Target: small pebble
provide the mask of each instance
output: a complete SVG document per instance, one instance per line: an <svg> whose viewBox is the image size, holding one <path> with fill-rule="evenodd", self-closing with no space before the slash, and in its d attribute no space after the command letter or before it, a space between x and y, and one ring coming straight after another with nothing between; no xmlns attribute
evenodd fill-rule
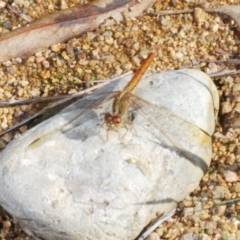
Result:
<svg viewBox="0 0 240 240"><path fill-rule="evenodd" d="M122 66L122 69L128 71L132 69L132 63L130 62L126 63Z"/></svg>
<svg viewBox="0 0 240 240"><path fill-rule="evenodd" d="M60 3L61 3L61 7L62 11L63 9L67 9L68 7L68 6L65 0L61 0Z"/></svg>
<svg viewBox="0 0 240 240"><path fill-rule="evenodd" d="M24 0L14 0L14 3L20 7L22 7L24 3Z"/></svg>
<svg viewBox="0 0 240 240"><path fill-rule="evenodd" d="M3 8L5 8L6 4L6 2L2 1L0 1L0 9Z"/></svg>
<svg viewBox="0 0 240 240"><path fill-rule="evenodd" d="M54 52L59 52L61 49L61 44L55 44L51 46L51 50Z"/></svg>
<svg viewBox="0 0 240 240"><path fill-rule="evenodd" d="M45 68L49 68L50 66L50 65L49 61L43 61L43 65Z"/></svg>
<svg viewBox="0 0 240 240"><path fill-rule="evenodd" d="M167 27L170 28L172 27L172 22L164 17L161 18L161 23L162 25Z"/></svg>
<svg viewBox="0 0 240 240"><path fill-rule="evenodd" d="M2 23L2 27L6 29L10 28L12 24L11 23L10 21L6 21Z"/></svg>
<svg viewBox="0 0 240 240"><path fill-rule="evenodd" d="M160 238L158 234L154 232L152 232L147 238L147 240L160 240Z"/></svg>
<svg viewBox="0 0 240 240"><path fill-rule="evenodd" d="M203 9L201 8L195 8L194 11L194 18L195 22L199 24L200 23L204 22L206 17L206 15Z"/></svg>
<svg viewBox="0 0 240 240"><path fill-rule="evenodd" d="M240 182L237 182L234 187L234 190L238 193L240 193Z"/></svg>
<svg viewBox="0 0 240 240"><path fill-rule="evenodd" d="M240 83L236 83L235 85L234 83L232 90L233 92L237 92L240 91Z"/></svg>
<svg viewBox="0 0 240 240"><path fill-rule="evenodd" d="M36 58L36 63L40 63L46 60L45 59L43 56L39 56L37 57Z"/></svg>
<svg viewBox="0 0 240 240"><path fill-rule="evenodd" d="M223 102L221 103L221 107L222 111L221 109L221 114L225 114L231 112L232 110L231 102Z"/></svg>
<svg viewBox="0 0 240 240"><path fill-rule="evenodd" d="M29 91L29 93L32 97L36 97L40 96L41 93L39 89L38 88L34 88L36 89L31 89L33 90Z"/></svg>
<svg viewBox="0 0 240 240"><path fill-rule="evenodd" d="M226 170L223 172L224 177L227 183L228 182L234 182L238 181L238 177L237 173L232 171Z"/></svg>

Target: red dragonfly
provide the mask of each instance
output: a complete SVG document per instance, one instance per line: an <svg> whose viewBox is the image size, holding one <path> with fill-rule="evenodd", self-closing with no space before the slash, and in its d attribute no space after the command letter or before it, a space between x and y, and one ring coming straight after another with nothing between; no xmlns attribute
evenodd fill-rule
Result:
<svg viewBox="0 0 240 240"><path fill-rule="evenodd" d="M124 115L127 113L130 105L131 92L136 86L144 73L153 60L155 55L154 53L151 53L142 63L140 67L133 76L132 78L125 87L122 92L117 93L117 94L114 98L113 104L112 107L112 114L108 112L105 116L105 121L109 129L114 129L118 128L124 124L122 117Z"/></svg>

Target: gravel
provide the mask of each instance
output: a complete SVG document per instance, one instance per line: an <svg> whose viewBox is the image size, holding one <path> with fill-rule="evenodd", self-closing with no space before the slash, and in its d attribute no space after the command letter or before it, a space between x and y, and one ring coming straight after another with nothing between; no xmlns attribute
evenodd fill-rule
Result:
<svg viewBox="0 0 240 240"><path fill-rule="evenodd" d="M192 9L193 5L200 1L191 0L185 1L157 1L150 13L136 19L128 19L119 24L113 23L112 19L106 20L104 24L93 32L89 32L64 44L56 44L52 46L45 52L38 52L26 59L17 58L6 61L0 64L0 96L2 100L8 100L21 98L26 99L38 96L52 96L76 92L95 84L94 81L118 76L130 70L136 69L143 58L153 51L157 53L155 60L149 72L163 71L186 68L196 68L208 73L215 73L223 68L230 69L236 69L236 65L230 64L200 62L199 59L212 60L226 60L230 58L239 58L239 41L230 27L233 22L225 21L217 14L207 14L196 8L195 13L161 16L156 16L152 14L162 10L170 10ZM240 202L220 203L224 200L240 198L240 190L239 177L240 172L239 147L240 132L239 127L240 79L237 75L213 79L218 88L221 99L221 109L215 134L213 138L213 152L212 163L197 189L179 205L178 212L148 237L151 239L240 239ZM74 0L66 1L42 1L14 0L11 5L31 18L36 19L43 15L78 4ZM40 109L30 106L20 106L12 108L0 108L0 131L5 130ZM4 1L0 1L0 35L26 24L27 21L17 16L8 9ZM3 213L0 217L1 239L31 239L12 220ZM5 135L0 140L0 148L3 149L13 138L17 138L21 133L27 130L27 125L19 130ZM235 1L227 0L219 1L214 1L214 6L227 5L233 5ZM80 0L80 4L86 2Z"/></svg>

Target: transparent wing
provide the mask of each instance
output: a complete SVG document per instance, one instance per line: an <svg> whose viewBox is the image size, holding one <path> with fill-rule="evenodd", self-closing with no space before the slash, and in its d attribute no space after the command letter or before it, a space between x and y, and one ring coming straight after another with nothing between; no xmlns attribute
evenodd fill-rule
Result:
<svg viewBox="0 0 240 240"><path fill-rule="evenodd" d="M62 107L65 103L65 107L75 100L80 98L78 97L86 96L81 100L83 104L79 103L81 107L86 108L88 104L87 101L92 99L96 101L97 106L98 96L100 96L100 93L96 97L95 93L90 95L84 96L87 94L92 91L96 90L101 93L103 97L103 98L108 96L110 92L109 88L114 88L116 80L120 80L120 79L125 77L131 73L132 72L128 72L124 74L115 78L107 80L105 80L101 83L90 88L74 94L72 95L63 95L51 97L27 99L12 100L6 101L0 101L0 107L6 107L24 105L40 102L52 102L46 107L45 107L41 110L32 116L11 127L0 133L0 137L1 136L13 130L18 128L27 123L33 119L39 116L51 111L56 113L55 109L60 107L58 106L62 105ZM107 92L104 93L104 89L107 85L108 87ZM106 101L108 101L107 98Z"/></svg>
<svg viewBox="0 0 240 240"><path fill-rule="evenodd" d="M151 128L154 128L154 133L159 140L163 143L161 144L169 148L173 148L182 154L186 158L205 172L207 168L207 165L203 159L205 155L211 151L211 136L206 132L202 129L163 108L160 106L156 106L141 98L135 95L131 94L130 103L134 109L138 108L137 114L140 112L149 123L148 131L151 131Z"/></svg>
<svg viewBox="0 0 240 240"><path fill-rule="evenodd" d="M69 120L64 124L66 125L70 125L70 124L74 125L79 124L79 119L82 118L88 119L89 118L85 117L88 113L90 111L97 108L102 104L107 102L113 99L114 97L118 92L103 92L101 93L93 94L88 96L83 99L77 101L73 104L64 109L60 113L60 114L64 114L71 112L73 113L71 115L67 114L66 117Z"/></svg>
<svg viewBox="0 0 240 240"><path fill-rule="evenodd" d="M57 118L55 120L49 119L47 126L48 129L42 127L42 132L38 132L34 134L35 140L29 144L29 148L34 148L43 143L48 139L55 139L59 137L59 133L66 135L65 136L73 139L82 140L89 136L91 131L95 134L99 130L96 128L93 130L88 128L89 132L87 134L84 130L79 133L79 128L76 132L76 126L80 126L84 128L83 124L91 119L98 118L100 117L95 114L94 110L99 108L100 105L105 103L109 101L114 97L117 92L105 92L103 93L93 94L88 96L83 99L79 100L78 101L63 109L57 116L53 116Z"/></svg>
<svg viewBox="0 0 240 240"><path fill-rule="evenodd" d="M63 125L67 125L73 122L78 118L87 114L87 112L94 108L96 108L101 104L110 100L115 96L116 92L103 92L101 93L88 95L83 98L79 100L78 98L77 102L72 96L66 97L62 99L55 102L51 103L46 107L41 110L32 116L11 127L0 133L0 137L1 136L17 128L18 128L36 118L44 114L47 114L53 116L52 112L55 114L61 110L62 109L64 109L60 112L63 114L72 111L76 111L77 115L74 117L69 116L69 120ZM76 108L79 108L79 111L76 110ZM70 104L74 102L75 100L75 104ZM67 107L65 107L69 105L71 106ZM81 108L81 113L80 111Z"/></svg>

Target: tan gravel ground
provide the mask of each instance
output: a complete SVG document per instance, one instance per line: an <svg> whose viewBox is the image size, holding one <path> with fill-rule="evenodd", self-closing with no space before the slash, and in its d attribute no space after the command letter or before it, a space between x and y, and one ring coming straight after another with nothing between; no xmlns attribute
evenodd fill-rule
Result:
<svg viewBox="0 0 240 240"><path fill-rule="evenodd" d="M170 0L168 1L158 1L150 12L137 19L128 19L119 24L109 25L113 20L108 20L99 28L95 31L86 33L79 38L73 39L66 43L54 45L45 52L38 52L34 55L26 59L17 58L0 64L0 99L4 100L35 97L40 96L52 96L69 93L74 93L95 84L94 81L118 76L130 70L136 69L142 60L150 52L155 51L157 55L150 71L152 72L186 68L196 68L208 73L214 73L223 69L237 69L237 65L198 62L198 59L213 60L220 59L239 58L239 42L230 26L232 22L215 14L189 14L162 16L157 16L156 13L161 10L170 10L192 9L195 4L201 1L189 0ZM239 180L240 166L239 156L240 152L240 129L230 129L223 135L222 126L218 123L213 141L213 158L212 163L197 189L179 205L179 210L176 215L150 235L149 239L155 240L162 239L222 239L227 240L240 239L240 202L233 202L220 205L218 204L227 199L235 199L240 197L240 184ZM240 109L240 77L236 75L213 79L218 88L221 99L221 123L224 122L224 127L233 123L235 127L239 126L238 113ZM18 6L20 11L33 19L37 19L39 16L63 9L78 4L73 0L50 1L14 0L10 5ZM9 127L33 113L36 109L26 106L10 108L0 108L0 131ZM25 25L27 22L8 9L5 1L0 0L0 34L10 31L21 25ZM0 238L17 240L24 239L32 239L22 232L16 224L3 213L0 217ZM0 148L2 149L12 140L28 128L23 126L19 131L4 135L0 140ZM208 6L235 5L239 4L238 0L215 0ZM222 113L229 117L223 121ZM83 3L87 1L79 1Z"/></svg>

